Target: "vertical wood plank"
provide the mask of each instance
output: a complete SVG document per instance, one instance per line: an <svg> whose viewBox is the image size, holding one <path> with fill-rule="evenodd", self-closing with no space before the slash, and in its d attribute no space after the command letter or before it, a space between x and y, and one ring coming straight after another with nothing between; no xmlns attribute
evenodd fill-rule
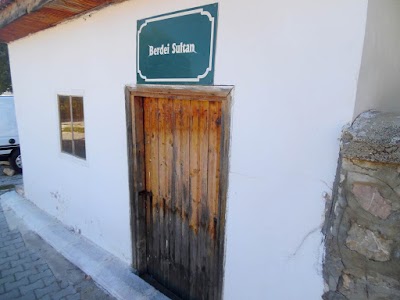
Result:
<svg viewBox="0 0 400 300"><path fill-rule="evenodd" d="M144 116L143 97L134 97L134 116L135 128L136 142L135 140L137 165L135 169L137 188L140 191L145 188L145 161L144 163L145 156L144 149L145 151L144 138Z"/></svg>
<svg viewBox="0 0 400 300"><path fill-rule="evenodd" d="M181 140L182 130L181 101L168 100L168 113L170 116L170 123L167 127L166 134L166 139L170 145L168 148L168 161L169 165L168 174L171 178L170 185L170 201L167 202L169 208L168 211L168 224L166 230L168 237L168 272L169 288L173 291L180 291L185 284L184 281L184 272L182 272L181 257L182 231L182 220L181 216L182 206L183 185L182 170L183 165L181 152L185 150Z"/></svg>
<svg viewBox="0 0 400 300"><path fill-rule="evenodd" d="M172 189L172 197L173 223L171 229L173 232L173 237L171 237L171 243L173 243L173 253L171 258L174 263L173 269L175 276L174 288L179 290L186 287L182 265L181 251L182 239L182 225L184 221L181 216L182 208L183 187L182 176L182 167L183 165L181 151L182 146L181 143L182 121L182 101L177 100L173 102L173 159L172 166L173 170Z"/></svg>
<svg viewBox="0 0 400 300"><path fill-rule="evenodd" d="M135 171L136 162L135 159L135 152L134 145L136 138L134 127L133 100L134 98L127 87L125 90L125 100L126 118L127 130L128 152L128 165L129 175L130 207L130 223L131 229L132 251L132 265L134 269L139 269L140 259L137 253L136 240L139 237L137 229L137 223L138 219L137 212L138 209L137 204L136 193L137 191L136 186L136 182L133 175Z"/></svg>
<svg viewBox="0 0 400 300"><path fill-rule="evenodd" d="M158 99L158 109L159 113L158 130L157 134L158 138L158 168L159 184L158 188L159 200L159 253L159 264L161 281L159 278L160 283L161 283L167 287L167 282L165 266L165 224L165 215L164 211L165 199L163 196L164 191L167 187L166 186L166 171L164 165L165 155L164 151L163 142L165 142L165 115L163 110L164 106L165 99Z"/></svg>
<svg viewBox="0 0 400 300"><path fill-rule="evenodd" d="M200 144L199 127L200 111L199 102L193 100L191 103L190 138L190 156L189 160L190 168L190 206L189 225L190 229L189 234L189 241L190 277L190 298L195 298L197 286L197 265L196 261L197 255L197 238L199 223L199 207L201 194L200 169L199 144Z"/></svg>
<svg viewBox="0 0 400 300"><path fill-rule="evenodd" d="M181 284L177 280L176 272L174 271L175 263L174 259L175 243L174 216L175 218L175 198L172 194L175 179L174 164L173 140L174 122L174 109L173 111L174 101L171 99L167 99L167 106L164 110L167 116L167 122L165 130L166 150L165 149L166 156L165 163L166 161L167 186L167 190L165 194L166 200L167 225L165 229L166 231L166 242L167 250L166 248L167 257L166 255L167 263L167 272L170 283L169 285L173 291Z"/></svg>
<svg viewBox="0 0 400 300"><path fill-rule="evenodd" d="M210 102L209 138L208 161L209 168L208 171L208 196L207 201L210 212L210 218L207 226L209 241L208 249L209 255L208 265L210 270L210 279L211 286L209 289L210 299L216 299L216 289L218 277L218 268L216 268L218 251L217 236L217 230L219 219L219 200L220 154L220 148L221 134L220 130L221 124L221 107L219 102Z"/></svg>
<svg viewBox="0 0 400 300"><path fill-rule="evenodd" d="M189 226L190 204L190 170L189 166L190 140L190 114L191 110L190 105L190 101L186 100L176 101L174 106L175 116L174 146L175 158L175 179L174 190L176 207L177 213L175 227L176 232L175 247L175 262L178 263L181 283L180 287L182 298L187 299L190 294L190 261L189 234L190 230Z"/></svg>
<svg viewBox="0 0 400 300"><path fill-rule="evenodd" d="M145 189L148 191L152 191L151 178L151 138L150 103L148 98L144 98L143 101L144 126L145 160ZM146 213L151 215L146 215L146 223L148 231L146 236L147 242L147 267L149 273L153 273L155 268L154 263L154 252L153 219L153 211L152 207L147 206L146 209ZM153 196L154 199L154 193Z"/></svg>
<svg viewBox="0 0 400 300"><path fill-rule="evenodd" d="M165 279L163 284L167 287L169 287L170 279L169 269L170 263L170 255L169 251L171 242L170 237L171 205L172 163L172 101L167 99L158 99L159 119L159 184L160 206L160 240L161 266L162 277Z"/></svg>
<svg viewBox="0 0 400 300"><path fill-rule="evenodd" d="M199 101L199 140L200 140L198 152L199 158L200 193L199 214L199 229L197 239L197 268L197 283L196 298L201 299L211 299L208 297L209 285L209 279L210 267L207 263L209 256L208 249L209 239L207 231L207 225L209 222L209 206L207 201L208 197L208 159L209 137L209 101Z"/></svg>
<svg viewBox="0 0 400 300"><path fill-rule="evenodd" d="M231 118L232 98L232 93L227 96L226 100L221 103L221 139L220 148L221 158L219 163L220 167L219 194L218 219L219 221L217 233L218 233L217 239L218 247L217 257L218 259L216 266L218 272L216 292L216 299L222 299L223 295L223 290L222 290L224 278L223 272L225 263L225 236L226 214L226 208L228 185L229 163L230 139Z"/></svg>
<svg viewBox="0 0 400 300"><path fill-rule="evenodd" d="M152 215L151 218L152 222L151 227L152 227L151 240L152 247L148 257L149 263L148 267L153 275L159 280L160 277L158 265L160 260L160 238L159 234L160 230L159 215L159 177L158 162L159 156L158 127L159 114L158 109L158 100L153 98L145 98L144 102L145 118L145 143L146 147L145 151L146 163L146 189L152 192L152 204L151 211Z"/></svg>
<svg viewBox="0 0 400 300"><path fill-rule="evenodd" d="M136 176L135 187L135 196L137 199L137 217L138 219L136 224L137 228L136 251L138 258L138 270L139 274L147 272L146 253L147 249L146 232L146 198L141 191L145 190L145 163L144 161L145 157L144 148L145 150L144 141L144 122L143 99L142 97L132 97L132 104L133 110L132 114L135 126L134 127L135 142L134 145L135 164L133 170Z"/></svg>
<svg viewBox="0 0 400 300"><path fill-rule="evenodd" d="M220 152L221 134L220 130L221 126L221 107L219 102L210 102L210 124L209 137L208 162L209 166L208 179L208 198L207 200L210 211L212 218L208 224L208 233L212 239L216 240L216 233L215 222L214 218L218 218L218 197L219 193L220 159Z"/></svg>

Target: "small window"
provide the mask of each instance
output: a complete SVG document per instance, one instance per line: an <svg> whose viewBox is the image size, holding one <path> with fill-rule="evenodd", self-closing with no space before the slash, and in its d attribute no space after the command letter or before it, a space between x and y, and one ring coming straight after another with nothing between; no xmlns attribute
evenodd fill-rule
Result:
<svg viewBox="0 0 400 300"><path fill-rule="evenodd" d="M83 105L83 97L58 95L58 100L59 113L60 121L61 143L61 151L81 158L86 159L85 138L84 112Z"/></svg>

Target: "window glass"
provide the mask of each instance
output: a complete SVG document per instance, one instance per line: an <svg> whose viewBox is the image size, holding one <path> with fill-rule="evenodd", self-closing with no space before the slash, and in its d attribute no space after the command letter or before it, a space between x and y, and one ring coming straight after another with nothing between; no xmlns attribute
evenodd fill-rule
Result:
<svg viewBox="0 0 400 300"><path fill-rule="evenodd" d="M72 118L73 138L75 155L82 158L86 158L85 143L85 131L84 120L83 101L83 97L72 97Z"/></svg>
<svg viewBox="0 0 400 300"><path fill-rule="evenodd" d="M62 152L68 153L73 155L84 159L86 158L85 139L84 111L83 106L83 97L67 96L58 96L59 106L60 123L61 139L61 148Z"/></svg>
<svg viewBox="0 0 400 300"><path fill-rule="evenodd" d="M68 153L73 154L72 143L72 132L71 113L70 100L68 96L59 96L59 111L60 119L61 141L61 150L64 152Z"/></svg>

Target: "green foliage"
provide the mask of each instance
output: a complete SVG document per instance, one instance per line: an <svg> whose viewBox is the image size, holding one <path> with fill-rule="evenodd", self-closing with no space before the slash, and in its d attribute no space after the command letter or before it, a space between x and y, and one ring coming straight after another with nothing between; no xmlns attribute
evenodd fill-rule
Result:
<svg viewBox="0 0 400 300"><path fill-rule="evenodd" d="M12 92L12 88L10 71L9 62L8 51L7 44L0 43L0 94L1 94L7 91Z"/></svg>

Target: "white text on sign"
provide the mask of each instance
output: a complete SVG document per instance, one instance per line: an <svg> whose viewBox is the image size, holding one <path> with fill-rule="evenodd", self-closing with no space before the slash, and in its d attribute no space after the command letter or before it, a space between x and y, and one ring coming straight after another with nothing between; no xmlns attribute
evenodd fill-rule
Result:
<svg viewBox="0 0 400 300"><path fill-rule="evenodd" d="M165 45L164 44L160 45L162 46L156 47L149 45L149 56L155 56L164 55L175 54L192 53L196 53L195 46L196 45L192 43L190 44L186 44L182 42L178 43L180 44L174 43L172 43L172 47L171 48L169 43Z"/></svg>

